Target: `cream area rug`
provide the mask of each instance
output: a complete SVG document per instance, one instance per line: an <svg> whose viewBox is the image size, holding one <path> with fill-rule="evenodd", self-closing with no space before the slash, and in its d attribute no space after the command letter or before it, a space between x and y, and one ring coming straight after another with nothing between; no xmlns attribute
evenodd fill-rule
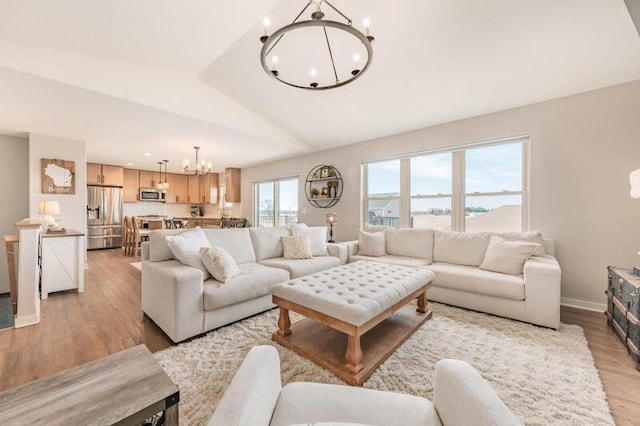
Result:
<svg viewBox="0 0 640 426"><path fill-rule="evenodd" d="M557 331L431 302L434 315L379 368L363 386L367 388L413 394L432 400L434 368L436 361L445 358L463 359L473 365L492 386L510 409L527 425L614 425L602 386L582 329L578 326L562 324ZM275 346L280 353L283 384L296 381L308 381L341 384L340 380L332 374L290 350L271 341L271 333L277 329L277 310L273 310L213 331L203 337L157 352L155 356L180 390L180 425L202 425L206 423L246 354L252 346L265 344ZM292 321L301 318L292 313Z"/></svg>

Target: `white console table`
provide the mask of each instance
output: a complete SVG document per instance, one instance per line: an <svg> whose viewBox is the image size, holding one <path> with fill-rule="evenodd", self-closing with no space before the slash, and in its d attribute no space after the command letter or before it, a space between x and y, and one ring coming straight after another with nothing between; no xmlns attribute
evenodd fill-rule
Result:
<svg viewBox="0 0 640 426"><path fill-rule="evenodd" d="M46 299L49 293L59 291L76 289L81 294L84 290L84 264L85 242L84 233L75 230L69 229L62 233L50 233L42 232L41 237L41 298Z"/></svg>

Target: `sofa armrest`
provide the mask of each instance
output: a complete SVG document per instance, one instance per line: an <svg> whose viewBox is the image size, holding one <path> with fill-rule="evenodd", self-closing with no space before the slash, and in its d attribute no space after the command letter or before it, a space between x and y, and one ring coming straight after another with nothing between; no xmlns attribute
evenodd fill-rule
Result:
<svg viewBox="0 0 640 426"><path fill-rule="evenodd" d="M498 425L502 426L515 425L521 425L521 423L498 396L493 389L471 365L464 361L459 360L445 359L436 363L435 372L434 395L434 405L443 425Z"/></svg>
<svg viewBox="0 0 640 426"><path fill-rule="evenodd" d="M560 326L561 277L561 269L555 257L547 255L545 256L535 256L530 258L524 265L525 299L526 321L556 329Z"/></svg>
<svg viewBox="0 0 640 426"><path fill-rule="evenodd" d="M203 279L203 274L200 270L183 264L175 260L157 262L142 261L142 309L175 343L204 332Z"/></svg>
<svg viewBox="0 0 640 426"><path fill-rule="evenodd" d="M349 241L341 243L347 246L347 262L350 262L350 258L358 253L358 240L352 240L354 241Z"/></svg>
<svg viewBox="0 0 640 426"><path fill-rule="evenodd" d="M221 426L248 425L265 426L269 425L275 407L282 388L279 357L276 349L270 346L255 346L250 350L234 376L208 423L209 426Z"/></svg>
<svg viewBox="0 0 640 426"><path fill-rule="evenodd" d="M342 243L327 243L327 249L330 256L338 257L340 260L340 264L343 265L347 263L348 257L348 248L346 244Z"/></svg>
<svg viewBox="0 0 640 426"><path fill-rule="evenodd" d="M141 261L149 260L150 258L150 242L146 241L141 243Z"/></svg>

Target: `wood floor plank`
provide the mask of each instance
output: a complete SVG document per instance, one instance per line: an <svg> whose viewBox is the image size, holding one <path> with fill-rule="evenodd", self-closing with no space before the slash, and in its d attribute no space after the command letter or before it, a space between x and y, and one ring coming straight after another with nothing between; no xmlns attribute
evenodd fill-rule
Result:
<svg viewBox="0 0 640 426"><path fill-rule="evenodd" d="M143 315L141 308L141 272L128 264L139 260L122 254L121 249L90 251L88 257L89 268L85 271L85 293L68 292L52 293L41 305L41 324L30 327L0 330L0 391L11 388L143 343L153 352L169 347L172 343L155 324ZM561 313L563 323L580 325L584 330L606 393L612 413L618 425L640 425L640 374L622 346L608 328L604 314L563 307Z"/></svg>

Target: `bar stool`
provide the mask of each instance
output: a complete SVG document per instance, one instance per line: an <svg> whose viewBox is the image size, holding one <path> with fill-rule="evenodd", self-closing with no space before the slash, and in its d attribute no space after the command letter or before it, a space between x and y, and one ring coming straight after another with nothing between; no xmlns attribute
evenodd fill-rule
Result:
<svg viewBox="0 0 640 426"><path fill-rule="evenodd" d="M149 235L151 231L148 229L142 229L141 221L138 217L134 217L132 221L133 225L133 234L131 255L137 258L140 246L143 241L148 241Z"/></svg>

